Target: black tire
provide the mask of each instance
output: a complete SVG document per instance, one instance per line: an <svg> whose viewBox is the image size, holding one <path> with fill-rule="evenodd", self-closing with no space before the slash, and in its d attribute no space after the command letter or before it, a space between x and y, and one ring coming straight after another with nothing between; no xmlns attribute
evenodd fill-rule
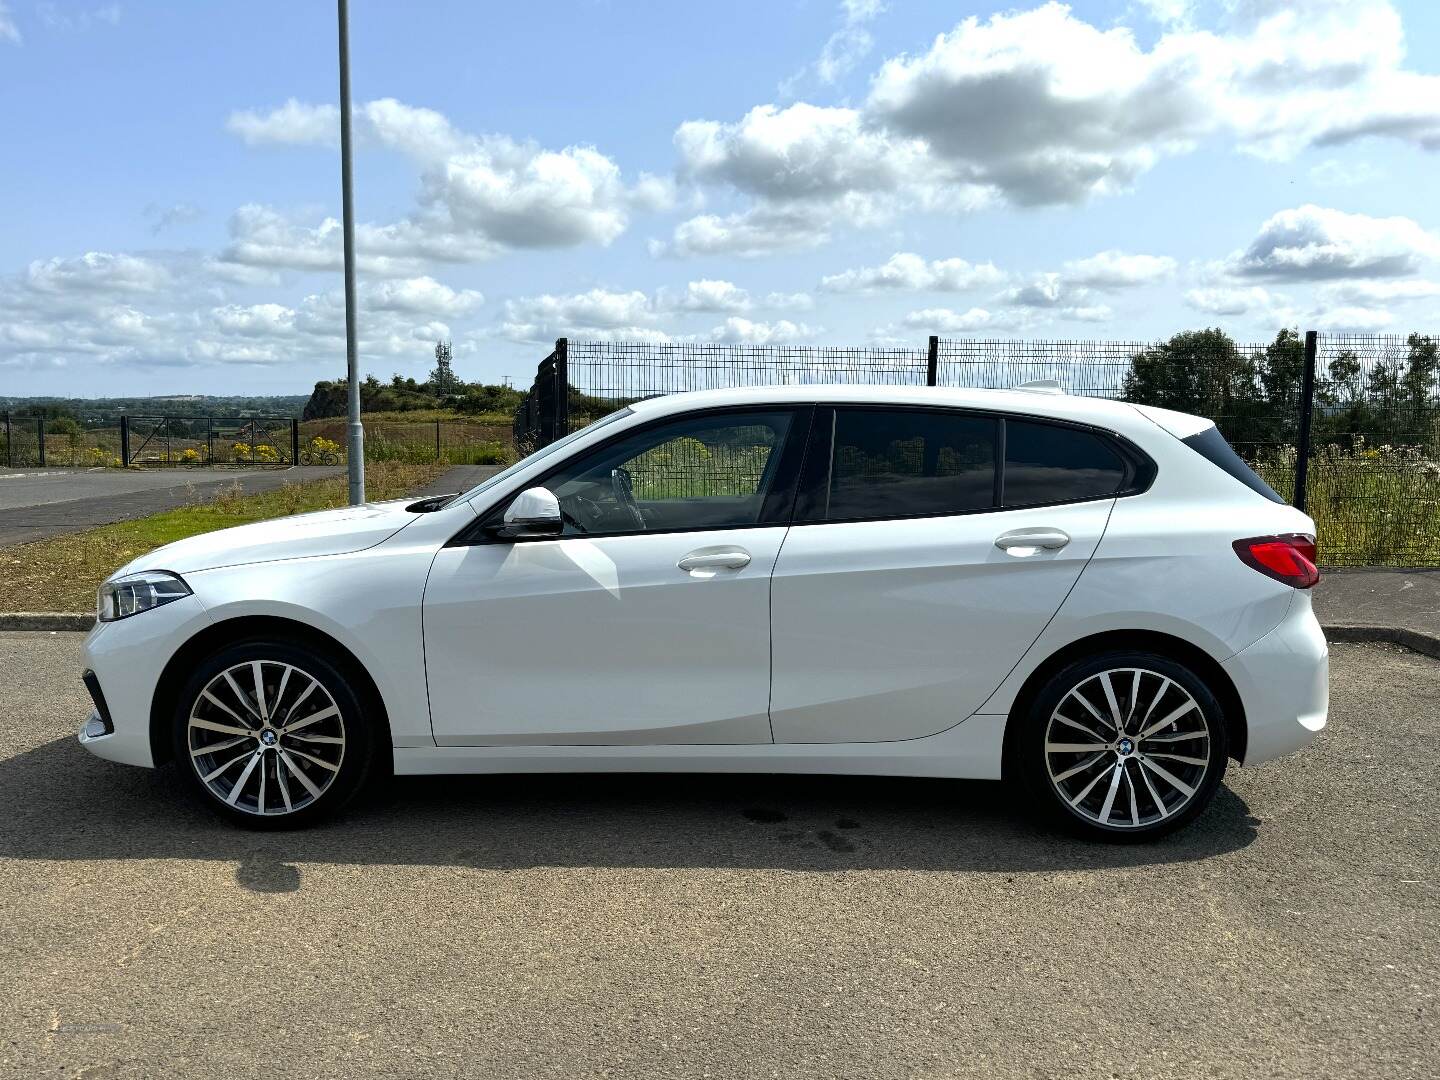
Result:
<svg viewBox="0 0 1440 1080"><path fill-rule="evenodd" d="M200 801L231 823L255 829L303 828L339 811L368 784L376 770L384 727L334 658L308 645L285 641L247 640L225 646L198 664L179 694L171 726L174 760L185 787ZM253 680L244 676L258 662L267 705L275 710L270 719L259 723ZM233 805L226 801L223 788L249 773ZM224 764L234 752L236 765L207 784L203 776ZM193 754L192 750L229 743L236 744L214 754ZM230 730L192 727L192 715ZM337 715L316 721L311 716L331 710ZM229 671L242 697L223 678ZM241 735L242 722L254 735ZM250 768L251 755L260 759ZM309 679L318 686L307 689Z"/></svg>
<svg viewBox="0 0 1440 1080"><path fill-rule="evenodd" d="M1047 821L1085 838L1114 842L1141 842L1157 839L1189 824L1207 808L1223 779L1228 758L1228 734L1223 712L1212 690L1190 668L1164 655L1117 649L1072 662L1048 680L1021 718L1011 761L1030 804ZM1194 707L1140 740L1134 737L1185 704L1187 693ZM1106 713L1114 717L1104 687L1107 672L1123 730L1104 726ZM1095 750L1094 734L1105 739L1108 749ZM1086 746L1075 752L1053 750L1061 746ZM1097 714L1084 708L1091 701ZM1204 766L1188 763L1204 758Z"/></svg>

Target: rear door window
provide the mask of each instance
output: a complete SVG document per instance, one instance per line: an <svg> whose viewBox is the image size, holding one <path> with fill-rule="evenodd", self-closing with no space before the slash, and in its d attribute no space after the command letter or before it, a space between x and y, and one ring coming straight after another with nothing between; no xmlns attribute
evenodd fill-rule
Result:
<svg viewBox="0 0 1440 1080"><path fill-rule="evenodd" d="M837 409L835 415L827 504L821 508L820 520L850 521L942 515L994 508L998 421L988 417L910 409Z"/></svg>
<svg viewBox="0 0 1440 1080"><path fill-rule="evenodd" d="M1105 439L1090 431L1042 422L1007 420L1005 424L1005 456L1002 503L1005 509L1099 498L1119 493L1126 481L1126 465L1118 451Z"/></svg>

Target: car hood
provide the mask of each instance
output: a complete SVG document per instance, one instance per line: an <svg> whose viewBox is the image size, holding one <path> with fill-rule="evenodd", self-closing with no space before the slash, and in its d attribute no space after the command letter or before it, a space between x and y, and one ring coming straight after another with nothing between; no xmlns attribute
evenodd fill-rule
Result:
<svg viewBox="0 0 1440 1080"><path fill-rule="evenodd" d="M404 509L414 500L372 503L281 518L205 533L166 545L139 557L116 574L159 569L183 573L265 561L343 554L362 550L377 545L412 522L419 516Z"/></svg>

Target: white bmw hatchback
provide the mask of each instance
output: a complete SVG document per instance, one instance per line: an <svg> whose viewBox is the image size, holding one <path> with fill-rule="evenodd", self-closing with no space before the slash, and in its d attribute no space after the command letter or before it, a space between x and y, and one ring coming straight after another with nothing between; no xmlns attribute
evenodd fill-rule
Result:
<svg viewBox="0 0 1440 1080"><path fill-rule="evenodd" d="M1014 780L1055 820L1094 837L1153 838L1194 819L1212 799L1230 759L1260 763L1304 746L1326 722L1327 648L1306 590L1317 581L1313 522L1269 490L1204 418L1051 392L813 386L699 392L641 401L555 443L460 496L339 509L216 532L165 546L123 567L100 590L98 623L85 641L85 681L96 704L79 737L98 756L143 767L171 761L198 797L239 824L295 826L335 810L380 774L642 771L870 774Z"/></svg>

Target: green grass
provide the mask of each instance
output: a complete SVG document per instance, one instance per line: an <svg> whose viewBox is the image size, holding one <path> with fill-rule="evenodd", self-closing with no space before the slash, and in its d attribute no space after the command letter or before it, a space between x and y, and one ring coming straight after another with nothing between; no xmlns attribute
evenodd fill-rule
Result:
<svg viewBox="0 0 1440 1080"><path fill-rule="evenodd" d="M285 485L277 490L253 495L241 495L238 486L213 499L133 520L0 550L0 611L85 612L93 609L96 587L113 571L138 556L174 541L214 530L344 505L347 500L346 478L333 478ZM430 462L418 464L392 462L367 465L367 497L375 501L404 497L437 477L447 466Z"/></svg>
<svg viewBox="0 0 1440 1080"><path fill-rule="evenodd" d="M1321 565L1336 566L1440 566L1440 468L1415 448L1362 447L1355 451L1331 445L1318 450L1310 462L1306 511L1315 520ZM1294 456L1292 452L1255 463L1256 471L1287 501L1293 492Z"/></svg>

